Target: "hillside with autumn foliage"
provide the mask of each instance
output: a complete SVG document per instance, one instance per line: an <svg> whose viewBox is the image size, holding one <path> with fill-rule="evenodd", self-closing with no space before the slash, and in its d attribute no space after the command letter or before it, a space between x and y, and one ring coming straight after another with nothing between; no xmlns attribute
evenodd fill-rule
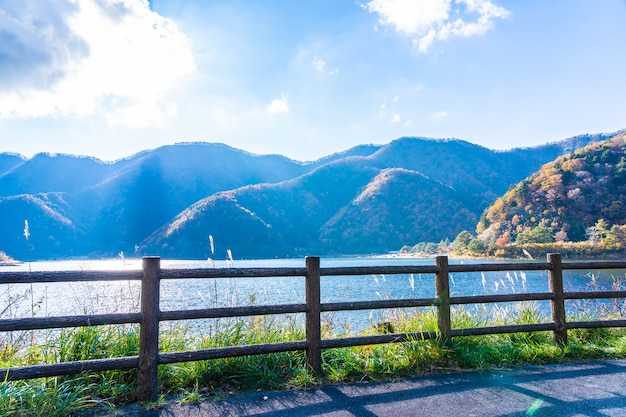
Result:
<svg viewBox="0 0 626 417"><path fill-rule="evenodd" d="M485 211L477 226L478 239L482 244L475 244L477 250L488 254L511 255L521 248L535 248L542 244L547 250L567 251L569 247L578 254L602 252L621 252L626 246L626 134L622 133L610 139L591 144L544 165L539 170L511 188Z"/></svg>

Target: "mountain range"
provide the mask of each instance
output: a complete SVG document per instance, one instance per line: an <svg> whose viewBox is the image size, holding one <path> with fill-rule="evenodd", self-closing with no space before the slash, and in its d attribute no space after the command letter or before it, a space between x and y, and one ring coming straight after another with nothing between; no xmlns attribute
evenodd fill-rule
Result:
<svg viewBox="0 0 626 417"><path fill-rule="evenodd" d="M583 135L536 147L497 151L456 139L401 138L384 145L362 145L310 162L299 162L277 155L256 155L218 143L180 143L142 152L114 162L105 162L89 157L42 153L31 158L0 152L0 250L18 259L47 259L77 257L112 257L123 251L129 256L158 255L168 258L205 259L209 257L224 259L227 248L238 258L256 258L387 252L418 241L453 239L461 230L473 230L484 211L511 187L556 158L592 143L612 138L614 134ZM28 240L23 233L26 219L29 230ZM215 251L211 252L209 236L213 239Z"/></svg>

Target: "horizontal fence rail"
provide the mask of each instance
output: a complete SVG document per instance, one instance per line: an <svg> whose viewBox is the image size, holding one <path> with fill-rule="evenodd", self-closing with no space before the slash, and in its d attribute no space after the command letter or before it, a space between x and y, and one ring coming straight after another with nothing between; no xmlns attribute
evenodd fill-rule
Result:
<svg viewBox="0 0 626 417"><path fill-rule="evenodd" d="M138 369L138 401L153 401L157 399L157 371L159 365L184 362L302 350L306 351L306 360L309 367L320 375L322 371L322 349L434 339L446 344L454 337L525 332L551 331L556 344L567 344L567 330L578 328L626 327L626 320L566 321L565 300L626 298L626 291L587 291L565 292L563 288L563 270L597 270L626 269L626 261L562 262L559 254L549 254L546 262L455 264L449 265L446 256L435 257L434 265L413 265L321 268L319 257L307 257L304 268L239 268L161 269L159 257L144 257L142 271L64 271L42 272L0 272L0 284L16 284L140 280L141 284L141 308L139 313L98 314L94 315L0 319L0 332L126 324L139 324L140 343L138 356L26 366L0 370L0 374L6 381L114 370ZM296 313L305 314L305 340L265 344L238 346L179 352L158 352L159 324L164 321L223 318ZM160 306L160 284L162 280L224 278L268 278L273 277L305 277L305 303L161 311ZM437 316L437 329L433 331L346 337L327 339L321 338L321 313L326 312L419 307L435 307ZM436 297L404 299L322 303L320 277L327 276L375 275L434 274ZM550 301L551 322L544 323L509 325L454 329L451 324L451 306L459 305L516 302L523 301ZM496 272L501 271L548 271L549 292L465 296L450 296L450 272Z"/></svg>

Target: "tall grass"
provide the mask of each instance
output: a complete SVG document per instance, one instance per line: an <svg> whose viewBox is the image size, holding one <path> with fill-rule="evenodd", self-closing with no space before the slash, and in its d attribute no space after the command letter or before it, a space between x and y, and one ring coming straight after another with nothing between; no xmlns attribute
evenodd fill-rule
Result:
<svg viewBox="0 0 626 417"><path fill-rule="evenodd" d="M91 407L100 402L91 398L89 393L93 391L92 387L83 383L80 378L62 381L56 377L44 380L9 382L0 383L0 416L65 416Z"/></svg>
<svg viewBox="0 0 626 417"><path fill-rule="evenodd" d="M0 416L63 416L99 405L108 407L134 400L137 389L136 371L109 371L100 373L85 373L75 376L68 376L16 381L0 381ZM130 326L107 326L75 329L49 333L49 340L41 344L31 346L21 351L5 351L0 357L0 363L2 367L24 366L42 363L52 363L135 355L138 353L138 330Z"/></svg>
<svg viewBox="0 0 626 417"><path fill-rule="evenodd" d="M323 378L316 378L306 367L304 352L290 352L163 365L159 367L160 391L163 397L175 401L196 401L242 391L301 388L328 382L350 382L396 378L437 372L542 363L573 359L626 356L626 329L621 329L570 330L570 343L565 348L555 345L549 332L526 333L454 338L448 348L435 340L414 339L409 342L324 350L323 355ZM64 416L94 407L111 408L136 400L136 370L81 374L76 376L0 382L0 416ZM17 366L43 362L50 363L101 358L138 355L138 328L128 325L64 330L51 335L48 341L21 352L5 351L0 358L3 366ZM298 340L306 338L301 323L290 317L278 320L263 316L223 324L221 330L210 336L200 336L181 326L169 328L160 335L160 351L173 351ZM486 309L455 308L452 315L454 328L517 323L522 324L541 320L537 307L531 303L518 308L501 312L495 317L486 313ZM437 318L433 309L404 310L386 314L395 332L435 331ZM373 325L366 333L378 333L386 330Z"/></svg>

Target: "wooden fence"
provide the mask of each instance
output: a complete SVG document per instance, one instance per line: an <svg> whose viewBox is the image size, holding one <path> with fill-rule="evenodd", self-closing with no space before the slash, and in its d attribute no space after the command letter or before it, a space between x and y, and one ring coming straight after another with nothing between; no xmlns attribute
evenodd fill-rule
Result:
<svg viewBox="0 0 626 417"><path fill-rule="evenodd" d="M449 264L446 256L437 256L433 265L377 266L320 268L320 258L307 257L303 268L161 269L159 257L143 257L143 271L0 272L0 284L137 280L141 280L141 308L139 313L130 313L7 319L0 319L0 332L136 323L140 324L140 347L138 356L69 362L0 369L0 373L6 381L112 370L138 369L138 400L153 401L157 399L157 365L221 358L301 350L305 350L307 364L315 373L322 373L322 349L399 342L410 340L439 338L442 343L449 343L452 337L521 332L552 331L555 343L567 344L567 329L579 328L626 327L626 320L604 320L573 322L566 320L565 299L605 299L626 298L626 291L603 291L565 292L563 286L563 270L604 269L626 269L626 261L596 262L561 262L560 254L549 254L546 262L464 264ZM229 347L177 352L160 352L158 347L159 323L164 321L285 314L305 313L306 339L299 341ZM273 277L305 277L306 303L160 311L160 280L207 278L234 278L238 277L252 278ZM321 339L321 312L436 306L438 329L432 332L398 333L328 339ZM437 297L408 299L321 303L320 276L368 275L373 274L434 274ZM542 323L455 329L451 326L451 305L529 301L550 300L551 322ZM549 292L450 297L449 292L449 272L526 271L548 270Z"/></svg>

